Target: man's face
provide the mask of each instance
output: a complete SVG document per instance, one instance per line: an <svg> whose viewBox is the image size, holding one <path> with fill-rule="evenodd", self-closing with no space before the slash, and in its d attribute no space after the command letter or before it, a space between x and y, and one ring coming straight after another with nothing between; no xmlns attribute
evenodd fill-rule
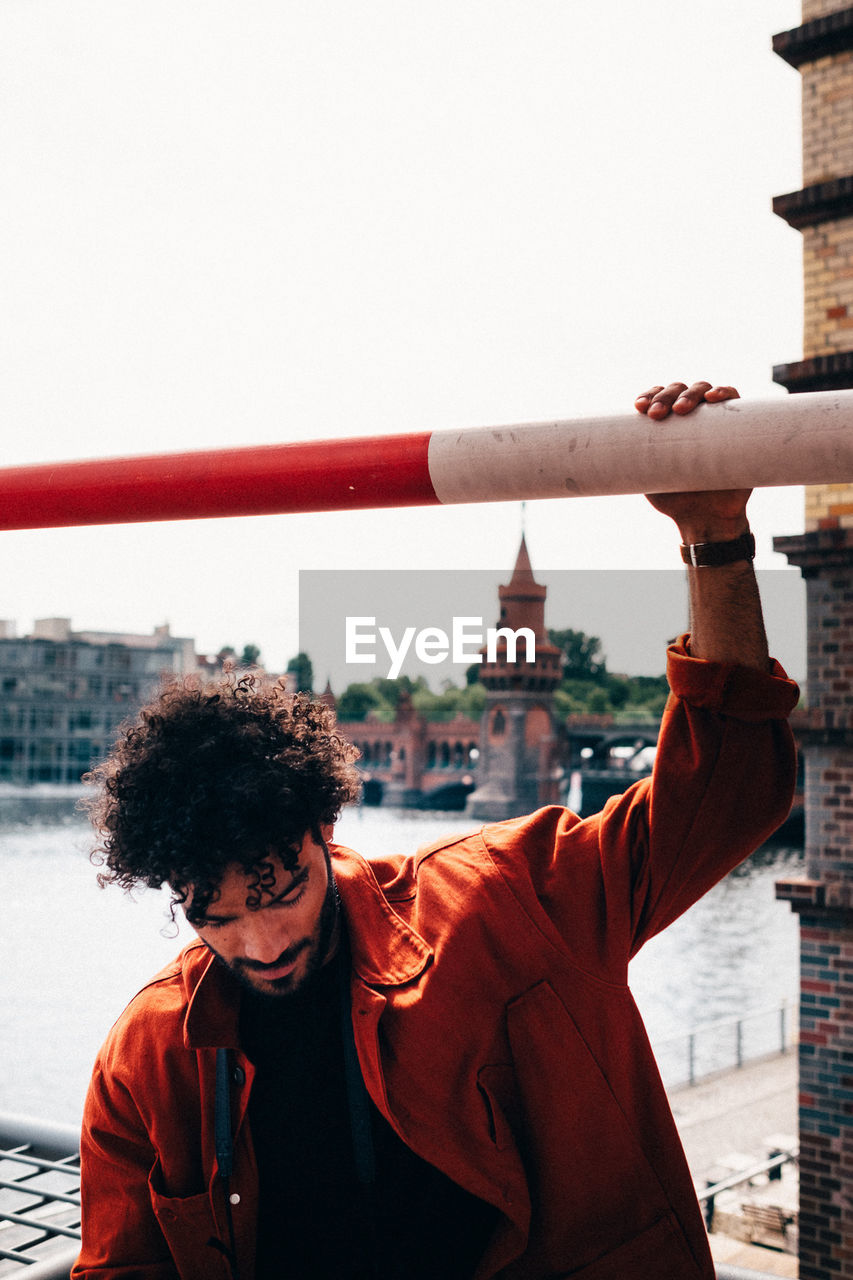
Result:
<svg viewBox="0 0 853 1280"><path fill-rule="evenodd" d="M242 983L260 994L281 997L295 992L336 952L338 941L338 912L327 849L306 833L295 871L286 870L277 856L270 859L275 875L273 882L266 883L259 907L248 908L247 902L253 895L254 875L247 875L239 864L228 867L220 885L219 897L211 903L203 919L192 925L199 937Z"/></svg>

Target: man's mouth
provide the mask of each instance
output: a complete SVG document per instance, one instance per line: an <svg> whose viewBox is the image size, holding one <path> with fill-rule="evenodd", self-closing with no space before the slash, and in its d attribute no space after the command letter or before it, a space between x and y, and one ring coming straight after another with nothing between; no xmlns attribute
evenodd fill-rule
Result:
<svg viewBox="0 0 853 1280"><path fill-rule="evenodd" d="M285 950L273 963L265 963L243 959L238 962L238 967L244 972L271 980L286 976L294 969L300 956L310 945L309 939L304 939Z"/></svg>

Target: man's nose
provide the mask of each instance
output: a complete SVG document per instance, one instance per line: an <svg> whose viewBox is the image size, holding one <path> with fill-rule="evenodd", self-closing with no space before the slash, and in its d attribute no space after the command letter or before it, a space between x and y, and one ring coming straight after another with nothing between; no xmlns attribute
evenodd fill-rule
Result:
<svg viewBox="0 0 853 1280"><path fill-rule="evenodd" d="M243 933L241 949L245 958L263 964L272 964L289 946L289 938L280 919L271 919L267 912L262 912L247 922Z"/></svg>

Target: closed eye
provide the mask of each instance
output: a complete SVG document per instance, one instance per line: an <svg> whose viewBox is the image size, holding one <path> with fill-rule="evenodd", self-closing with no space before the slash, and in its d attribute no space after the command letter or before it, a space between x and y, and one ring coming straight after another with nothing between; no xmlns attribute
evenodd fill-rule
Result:
<svg viewBox="0 0 853 1280"><path fill-rule="evenodd" d="M270 901L262 903L259 909L264 910L277 907L293 907L301 900L305 893L310 874L310 868L304 868L294 876L286 888ZM217 929L233 922L237 916L210 916L195 922L196 927L208 929Z"/></svg>
<svg viewBox="0 0 853 1280"><path fill-rule="evenodd" d="M305 868L291 881L287 888L267 905L271 907L278 906L293 906L303 897L310 874L310 868Z"/></svg>

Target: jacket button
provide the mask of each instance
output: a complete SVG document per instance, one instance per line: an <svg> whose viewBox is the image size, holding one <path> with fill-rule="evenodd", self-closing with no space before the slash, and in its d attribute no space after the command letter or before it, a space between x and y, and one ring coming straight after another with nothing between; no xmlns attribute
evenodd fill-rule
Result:
<svg viewBox="0 0 853 1280"><path fill-rule="evenodd" d="M236 1066L233 1072L233 1079L235 1083L241 1086L244 1084L246 1079L245 1072L241 1066Z"/></svg>
<svg viewBox="0 0 853 1280"><path fill-rule="evenodd" d="M229 1197L230 1203L235 1206L239 1204L241 1199L239 1193L232 1193Z"/></svg>

